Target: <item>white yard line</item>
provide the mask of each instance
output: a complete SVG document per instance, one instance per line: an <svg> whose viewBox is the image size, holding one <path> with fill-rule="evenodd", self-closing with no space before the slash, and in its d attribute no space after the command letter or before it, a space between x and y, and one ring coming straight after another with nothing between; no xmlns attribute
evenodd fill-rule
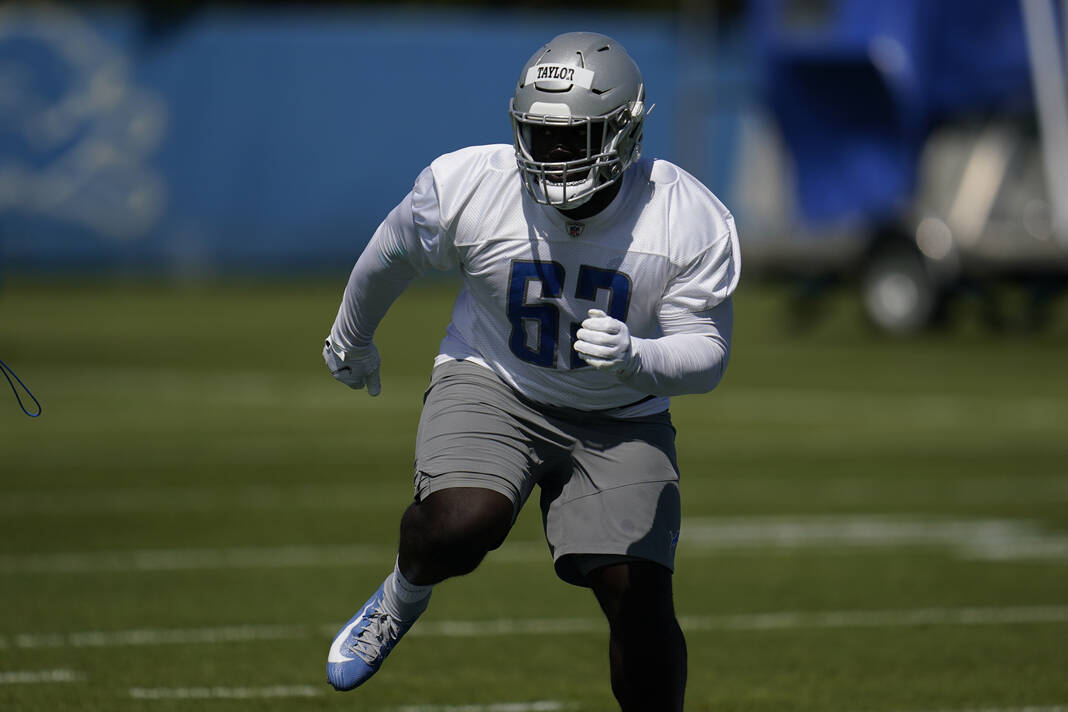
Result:
<svg viewBox="0 0 1068 712"><path fill-rule="evenodd" d="M371 404L365 400L348 398L321 388L321 382L315 374L295 380L288 374L266 370L255 371L221 369L195 372L163 366L148 368L82 366L75 374L55 374L52 379L55 390L87 397L113 398L116 388L137 391L146 399L168 403L193 403L205 407L277 407L319 411L359 411L372 417L385 411L410 412L425 388L425 382L392 383L391 397ZM859 390L817 388L732 387L719 394L720 403L739 417L790 422L821 420L838 422L843 412L853 412L867 420L895 419L905 411L913 424L953 425L974 420L976 412L988 412L1011 423L1047 430L1068 418L1068 403L1054 396L1000 392L934 392Z"/></svg>
<svg viewBox="0 0 1068 712"><path fill-rule="evenodd" d="M128 693L131 698L149 701L229 699L229 700L307 698L320 696L327 691L326 686L293 685L295 686L242 687L207 686L183 687L130 688ZM407 705L388 708L387 712L559 712L575 708L574 704L551 700L541 700L529 702L501 702L482 704L440 705Z"/></svg>
<svg viewBox="0 0 1068 712"><path fill-rule="evenodd" d="M846 514L784 517L775 516L691 518L684 520L678 555L683 558L706 558L714 553L728 552L820 550L824 551L879 550L887 552L909 548L925 548L965 560L1039 560L1068 563L1068 535L1047 529L1033 521L1021 519L982 519L897 515ZM395 555L392 548L381 546L295 546L186 549L152 549L0 555L0 574L72 574L127 571L149 572L249 568L281 568L390 565ZM548 562L549 556L543 543L512 541L486 559L488 564Z"/></svg>
<svg viewBox="0 0 1068 712"><path fill-rule="evenodd" d="M1068 712L1068 706L1064 705L1053 705L1051 706L1032 706L1010 707L989 707L956 709L924 710L910 710L906 712Z"/></svg>
<svg viewBox="0 0 1068 712"><path fill-rule="evenodd" d="M980 607L834 611L792 611L710 616L680 616L681 625L689 632L726 631L755 631L824 628L906 627L922 625L1012 625L1068 623L1068 606L1019 606L1015 607ZM210 628L175 629L143 629L57 633L19 633L2 640L4 646L21 649L52 648L83 648L239 642L302 639L319 636L326 638L336 632L337 624L314 625L239 625ZM556 619L423 620L410 631L409 636L460 638L526 635L565 635L601 633L607 629L601 618L560 618Z"/></svg>
<svg viewBox="0 0 1068 712"><path fill-rule="evenodd" d="M171 629L140 629L105 631L90 631L66 633L20 633L12 637L11 647L28 649L65 647L84 648L186 644L211 644L271 640L289 640L309 637L313 632L313 628L296 625L235 625L209 628Z"/></svg>
<svg viewBox="0 0 1068 712"><path fill-rule="evenodd" d="M793 612L777 612L715 616L680 616L680 623L687 632L728 631L749 631L830 628L905 627L924 625L1007 625L1068 622L1068 606L1037 606L1033 607L973 608L932 608L924 609ZM604 621L596 618L576 618L572 619L501 619L482 621L423 621L408 633L413 636L478 637L525 635L550 635L595 633L606 630Z"/></svg>
<svg viewBox="0 0 1068 712"><path fill-rule="evenodd" d="M567 635L597 633L608 630L606 622L599 618L572 618L554 619L504 619L453 621L423 621L412 628L408 635L454 638L486 637L524 635Z"/></svg>
<svg viewBox="0 0 1068 712"><path fill-rule="evenodd" d="M322 695L325 691L324 687L297 685L293 686L247 687L225 687L219 686L139 688L129 688L130 698L149 701L176 700L309 698ZM578 704L554 700L540 700L527 702L503 702L475 704L429 705L408 705L386 708L383 712L558 712L581 709ZM1068 712L1068 705L1045 705L1038 706L961 708L936 710L911 710L906 712Z"/></svg>
<svg viewBox="0 0 1068 712"><path fill-rule="evenodd" d="M129 697L141 700L195 700L218 699L250 699L305 698L318 696L325 691L323 687L302 685L296 686L246 687L176 687L154 688L129 688Z"/></svg>
<svg viewBox="0 0 1068 712"><path fill-rule="evenodd" d="M234 486L167 486L49 490L19 490L4 492L0 504L0 514L8 516L137 513L172 512L260 511L301 509L334 510L370 509L380 506L384 497L391 497L406 490L397 486L377 485L355 485L325 482L285 486L269 483Z"/></svg>
<svg viewBox="0 0 1068 712"><path fill-rule="evenodd" d="M0 685L19 684L66 683L79 681L84 679L84 675L68 669L56 669L52 670L32 671L0 671Z"/></svg>
<svg viewBox="0 0 1068 712"><path fill-rule="evenodd" d="M24 574L28 573L69 574L130 571L140 572L205 570L243 568L289 568L346 566L388 562L396 555L386 547L352 546L303 546L172 549L109 550L93 552L63 552L47 554L0 555L0 574Z"/></svg>
<svg viewBox="0 0 1068 712"><path fill-rule="evenodd" d="M843 515L722 517L684 519L679 547L681 555L687 548L695 551L765 549L878 549L916 547L942 550L963 559L1004 560L1042 559L1068 560L1068 536L1062 533L1049 531L1036 522L1018 519L985 519L896 515L844 514Z"/></svg>
<svg viewBox="0 0 1068 712"><path fill-rule="evenodd" d="M385 712L558 712L571 709L579 709L575 704L551 700L528 702L507 702L483 704L441 705L407 705L399 707L388 708Z"/></svg>
<svg viewBox="0 0 1068 712"><path fill-rule="evenodd" d="M1068 606L1035 606L1031 607L969 608L938 608L895 610L875 610L755 613L726 616L680 616L680 624L688 631L740 630L746 631L824 628L906 627L929 625L1006 625L1061 623L1068 622Z"/></svg>
<svg viewBox="0 0 1068 712"><path fill-rule="evenodd" d="M308 483L285 485L264 482L230 486L187 485L74 489L33 489L4 491L0 501L0 514L16 517L44 514L55 515L174 512L257 511L304 509L311 510L369 509L381 506L382 499L394 497L402 489L394 485L381 484L357 485L335 482ZM938 482L938 491L948 499L963 502L1035 502L1068 501L1068 480L1062 477L1015 473L1010 476L961 479ZM856 499L890 487L881 481L857 477L823 479L821 484L827 491ZM772 489L779 483L794 484L789 478L764 477L759 481Z"/></svg>
<svg viewBox="0 0 1068 712"><path fill-rule="evenodd" d="M900 415L907 414L911 425L918 426L950 427L974 421L977 413L985 413L1018 427L1023 426L1044 430L1049 429L1068 416L1068 403L1057 397L995 393L939 393L856 391L821 389L733 388L720 394L720 405L731 412L732 417L747 417L764 422L839 422L843 412L853 413L861 422L876 423L891 421L900 426Z"/></svg>
<svg viewBox="0 0 1068 712"><path fill-rule="evenodd" d="M263 699L302 698L316 697L324 694L326 688L303 685L288 686L248 687L223 687L219 686L139 688L130 688L128 692L131 698L150 701L154 700ZM431 705L408 705L386 708L385 712L558 712L581 709L577 704L554 700L540 700L527 702L504 702L477 704ZM911 710L907 712L1068 712L1068 705L1044 705L1039 706L959 708L936 710Z"/></svg>

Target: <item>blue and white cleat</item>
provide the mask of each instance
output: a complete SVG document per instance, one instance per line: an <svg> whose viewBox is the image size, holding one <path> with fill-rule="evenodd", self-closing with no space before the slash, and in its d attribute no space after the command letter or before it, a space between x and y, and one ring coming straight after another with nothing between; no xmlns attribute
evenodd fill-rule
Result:
<svg viewBox="0 0 1068 712"><path fill-rule="evenodd" d="M343 626L333 641L329 652L326 670L328 681L338 691L351 690L363 683L378 671L386 657L400 639L410 628L414 621L405 624L381 608L384 583L356 615Z"/></svg>

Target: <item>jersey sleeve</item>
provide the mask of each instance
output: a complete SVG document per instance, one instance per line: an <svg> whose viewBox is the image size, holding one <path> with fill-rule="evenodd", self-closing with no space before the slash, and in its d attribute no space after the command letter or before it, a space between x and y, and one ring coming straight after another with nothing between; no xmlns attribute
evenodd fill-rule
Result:
<svg viewBox="0 0 1068 712"><path fill-rule="evenodd" d="M375 330L389 308L414 278L432 269L446 270L456 265L456 254L449 232L441 226L437 184L432 169L428 167L421 172L412 189L381 223L351 271L338 312L331 330L330 339L343 358L345 352L370 345Z"/></svg>
<svg viewBox="0 0 1068 712"><path fill-rule="evenodd" d="M710 214L703 214L704 224L692 225L698 231L712 231L713 236L710 242L691 257L687 256L665 291L661 306L661 316L669 318L679 312L697 313L709 310L728 299L734 291L739 281L741 257L737 232L733 216L725 208ZM685 225L677 229L686 230Z"/></svg>
<svg viewBox="0 0 1068 712"><path fill-rule="evenodd" d="M434 165L424 169L417 178L410 194L412 223L414 224L419 248L413 256L413 264L421 272L431 269L446 270L456 267L458 260L453 240L455 232L454 228L455 220L443 225L439 186Z"/></svg>
<svg viewBox="0 0 1068 712"><path fill-rule="evenodd" d="M701 393L712 390L722 379L729 359L733 320L732 295L738 283L740 271L740 253L737 232L733 216L713 194L695 181L680 181L671 199L670 216L666 227L675 270L666 287L657 310L662 336L652 339L633 339L632 344L640 364L630 381L632 385L652 394L665 396Z"/></svg>

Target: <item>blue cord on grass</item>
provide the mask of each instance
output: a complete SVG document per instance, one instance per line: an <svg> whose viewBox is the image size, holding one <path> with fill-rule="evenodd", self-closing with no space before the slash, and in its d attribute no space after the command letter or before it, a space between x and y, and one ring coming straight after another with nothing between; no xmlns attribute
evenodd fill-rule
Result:
<svg viewBox="0 0 1068 712"><path fill-rule="evenodd" d="M32 417L37 417L41 415L42 407L40 403L30 390L10 367L0 358L0 373L2 371L12 389L18 403L20 407L27 416ZM26 408L14 382L16 382L20 385L37 407L37 413L32 413Z"/></svg>

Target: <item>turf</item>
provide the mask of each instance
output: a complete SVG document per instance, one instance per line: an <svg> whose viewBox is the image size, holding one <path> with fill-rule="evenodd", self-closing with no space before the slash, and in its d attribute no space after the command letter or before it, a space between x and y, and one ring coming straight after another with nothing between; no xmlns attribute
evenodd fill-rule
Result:
<svg viewBox="0 0 1068 712"><path fill-rule="evenodd" d="M542 542L537 511L527 508L507 544L472 575L437 588L430 611L371 683L354 693L333 694L324 681L324 660L330 638L392 566L398 516L410 498L412 449L421 397L451 303L451 283L422 284L402 296L380 331L384 393L375 400L333 382L322 367L319 347L335 312L344 274L315 281L187 287L9 282L0 291L0 357L17 371L45 407L40 419L23 417L8 392L0 400L0 710L398 710L614 709L607 679L606 634L590 594L556 580ZM863 326L851 299L834 298L821 322L799 329L778 290L753 283L738 292L735 349L726 381L712 395L675 399L685 515L675 592L689 642L688 710L860 712L1042 708L1065 709L1068 703L1068 321L1062 310L1043 334L990 333L965 309L950 330L904 340L879 336Z"/></svg>

